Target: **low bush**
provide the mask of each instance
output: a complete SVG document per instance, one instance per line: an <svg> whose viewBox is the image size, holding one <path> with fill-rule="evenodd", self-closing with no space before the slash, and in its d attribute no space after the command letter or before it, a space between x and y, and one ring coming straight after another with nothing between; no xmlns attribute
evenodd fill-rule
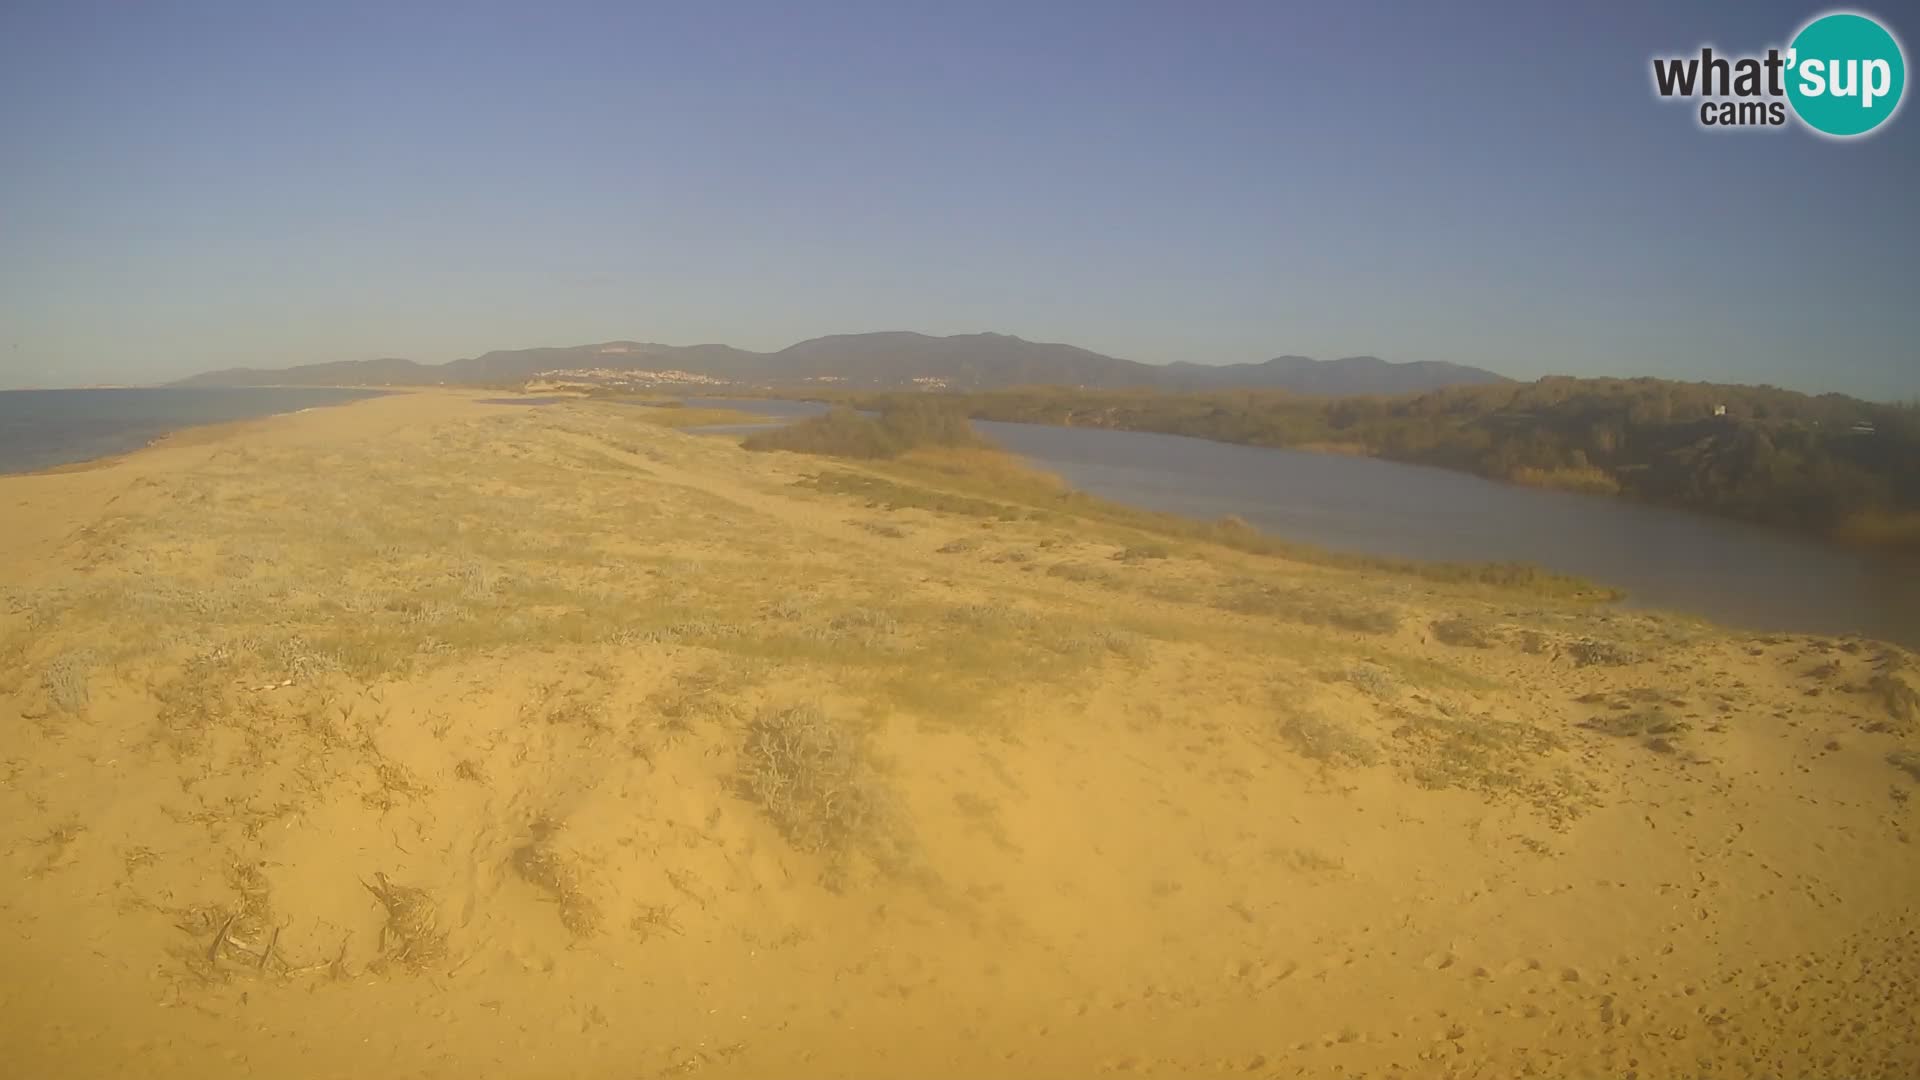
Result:
<svg viewBox="0 0 1920 1080"><path fill-rule="evenodd" d="M809 704L765 712L749 722L740 753L737 782L742 795L760 806L784 838L798 850L835 859L864 848L885 863L887 853L899 850L900 822L893 797L869 757L861 737Z"/></svg>
<svg viewBox="0 0 1920 1080"><path fill-rule="evenodd" d="M89 678L93 664L93 654L84 650L62 654L49 663L42 675L42 685L51 704L62 712L81 712L89 702Z"/></svg>
<svg viewBox="0 0 1920 1080"><path fill-rule="evenodd" d="M1430 627L1436 639L1444 644L1461 647L1490 648L1495 644L1495 639L1483 624L1463 616L1453 616L1433 621Z"/></svg>
<svg viewBox="0 0 1920 1080"><path fill-rule="evenodd" d="M1050 565L1045 572L1047 576L1077 582L1104 582L1110 580L1111 575L1097 567L1071 562L1061 562Z"/></svg>
<svg viewBox="0 0 1920 1080"><path fill-rule="evenodd" d="M1580 722L1579 727L1617 737L1658 736L1676 735L1689 729L1690 724L1657 706L1648 710L1612 713Z"/></svg>
<svg viewBox="0 0 1920 1080"><path fill-rule="evenodd" d="M843 408L746 438L741 445L752 451L780 450L854 459L892 459L914 449L933 447L980 447L987 445L973 430L965 414L934 402L906 402L891 407L876 417Z"/></svg>
<svg viewBox="0 0 1920 1080"><path fill-rule="evenodd" d="M1295 751L1310 759L1330 764L1367 765L1379 760L1379 749L1364 737L1348 728L1309 713L1298 713L1284 719L1279 727L1279 734Z"/></svg>
<svg viewBox="0 0 1920 1080"><path fill-rule="evenodd" d="M1894 730L1909 731L1920 724L1920 690L1898 671L1894 670L1876 674L1869 684L1869 689L1880 701L1886 710Z"/></svg>
<svg viewBox="0 0 1920 1080"><path fill-rule="evenodd" d="M1251 584L1215 603L1217 607L1243 614L1270 617L1305 624L1372 634L1390 634L1398 628L1399 614L1392 609L1329 594L1320 594L1304 589Z"/></svg>
<svg viewBox="0 0 1920 1080"><path fill-rule="evenodd" d="M1639 658L1629 650L1616 644L1591 638L1584 638L1566 645L1565 653L1579 666L1624 666L1636 662Z"/></svg>

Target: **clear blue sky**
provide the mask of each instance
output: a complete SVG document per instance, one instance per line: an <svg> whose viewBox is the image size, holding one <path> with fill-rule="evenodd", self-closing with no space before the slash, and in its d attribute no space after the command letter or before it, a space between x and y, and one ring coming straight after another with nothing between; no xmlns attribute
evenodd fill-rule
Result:
<svg viewBox="0 0 1920 1080"><path fill-rule="evenodd" d="M159 380L213 367L393 356L436 362L499 348L626 338L771 349L817 334L879 329L1007 332L1149 361L1247 362L1285 353L1461 361L1514 374L1659 374L1904 398L1919 394L1920 113L1910 103L1881 135L1845 144L1792 128L1716 134L1696 128L1689 106L1652 98L1648 58L1713 45L1742 52L1784 42L1819 6L1808 4L1135 4L141 3L10 0L0 6L0 386ZM1883 9L1914 60L1920 10Z"/></svg>

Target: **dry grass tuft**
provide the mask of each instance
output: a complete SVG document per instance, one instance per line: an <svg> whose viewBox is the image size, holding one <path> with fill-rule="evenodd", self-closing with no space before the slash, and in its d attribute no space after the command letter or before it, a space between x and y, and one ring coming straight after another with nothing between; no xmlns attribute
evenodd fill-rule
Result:
<svg viewBox="0 0 1920 1080"><path fill-rule="evenodd" d="M1137 632L1121 628L1099 628L1089 632L1089 636L1107 652L1127 660L1138 661L1148 657L1151 646L1150 639Z"/></svg>
<svg viewBox="0 0 1920 1080"><path fill-rule="evenodd" d="M1045 572L1047 576L1078 582L1104 583L1112 580L1112 575L1100 568L1072 562L1060 562L1049 566Z"/></svg>
<svg viewBox="0 0 1920 1080"><path fill-rule="evenodd" d="M45 854L38 866L30 873L30 877L40 877L60 867L67 856L71 847L88 830L77 820L69 820L55 827L33 841L34 845L42 849Z"/></svg>
<svg viewBox="0 0 1920 1080"><path fill-rule="evenodd" d="M1478 648L1491 648L1497 640L1490 630L1479 621L1462 616L1451 616L1433 621L1430 626L1436 640L1451 646Z"/></svg>
<svg viewBox="0 0 1920 1080"><path fill-rule="evenodd" d="M683 937L685 932L676 919L673 907L661 904L641 904L628 925L640 938L642 944L659 934L668 933Z"/></svg>
<svg viewBox="0 0 1920 1080"><path fill-rule="evenodd" d="M1400 690L1400 684L1391 672L1381 667L1371 664L1361 664L1347 669L1343 674L1344 680L1368 695L1378 698L1389 699L1397 695Z"/></svg>
<svg viewBox="0 0 1920 1080"><path fill-rule="evenodd" d="M444 961L447 955L446 933L439 928L437 907L429 893L422 889L392 883L384 873L376 872L374 884L361 883L385 908L387 920L381 931L379 966L384 967L398 966L417 973Z"/></svg>
<svg viewBox="0 0 1920 1080"><path fill-rule="evenodd" d="M1331 856L1310 848L1300 847L1286 850L1279 853L1284 862L1297 871L1312 873L1330 873L1345 870L1345 861L1337 856Z"/></svg>
<svg viewBox="0 0 1920 1080"><path fill-rule="evenodd" d="M1890 724L1882 723L1882 727L1890 726L1896 731L1910 731L1920 724L1920 691L1898 669L1877 673L1869 683L1869 690L1877 696L1888 713Z"/></svg>
<svg viewBox="0 0 1920 1080"><path fill-rule="evenodd" d="M823 643L850 643L866 649L883 649L893 644L901 632L900 622L890 613L879 609L860 607L837 613L824 622L806 627L803 631L804 636Z"/></svg>
<svg viewBox="0 0 1920 1080"><path fill-rule="evenodd" d="M1278 728L1280 736L1297 752L1309 759L1333 765L1370 765L1379 760L1379 748L1365 737L1352 729L1311 713L1297 713L1283 719Z"/></svg>
<svg viewBox="0 0 1920 1080"><path fill-rule="evenodd" d="M1607 735L1625 738L1647 736L1673 736L1687 731L1691 725L1662 708L1656 706L1642 711L1616 712L1582 721L1578 726Z"/></svg>
<svg viewBox="0 0 1920 1080"><path fill-rule="evenodd" d="M1637 662L1639 657L1623 646L1592 638L1583 638L1567 645L1564 652L1579 666L1624 666Z"/></svg>
<svg viewBox="0 0 1920 1080"><path fill-rule="evenodd" d="M883 477L839 471L826 471L815 477L797 481L796 485L827 493L848 495L865 500L867 507L890 510L919 509L931 512L1007 521L1014 521L1039 516L1039 511L957 493L893 480Z"/></svg>
<svg viewBox="0 0 1920 1080"><path fill-rule="evenodd" d="M1580 777L1564 772L1542 779L1538 760L1563 746L1559 737L1534 725L1471 712L1433 699L1424 703L1430 711L1396 707L1392 712L1401 723L1392 731L1395 760L1416 784L1433 789L1460 788L1492 795L1521 795L1558 819L1577 814L1587 791Z"/></svg>
<svg viewBox="0 0 1920 1080"><path fill-rule="evenodd" d="M943 621L953 626L977 630L1013 630L1031 628L1038 621L1032 613L1001 600L988 603L967 604L948 609L942 616Z"/></svg>
<svg viewBox="0 0 1920 1080"><path fill-rule="evenodd" d="M585 878L575 858L558 848L554 840L560 828L556 823L543 820L535 823L530 841L515 850L511 858L512 867L520 877L548 894L558 906L562 923L575 937L588 937L596 933L601 926L601 911L584 887Z"/></svg>
<svg viewBox="0 0 1920 1080"><path fill-rule="evenodd" d="M41 683L51 705L62 712L77 713L85 709L90 699L89 680L96 659L89 650L73 650L55 657L42 672Z"/></svg>
<svg viewBox="0 0 1920 1080"><path fill-rule="evenodd" d="M812 705L799 705L764 713L749 722L740 754L737 782L742 795L759 805L790 845L804 852L838 858L857 850L866 850L886 867L904 851L904 829L893 796L869 756L862 738Z"/></svg>
<svg viewBox="0 0 1920 1080"><path fill-rule="evenodd" d="M270 894L270 883L258 865L248 862L229 863L225 879L237 897L232 903L199 905L175 910L183 918L178 927L194 935L209 934L209 943L175 950L175 954L185 960L189 969L205 980L223 979L232 969L225 965L235 961L256 972L264 972L275 959L272 946L278 935ZM125 860L130 873L135 866L149 866L155 857L148 849L136 848L129 851Z"/></svg>
<svg viewBox="0 0 1920 1080"><path fill-rule="evenodd" d="M1371 634L1390 634L1399 626L1399 614L1393 609L1354 600L1348 597L1325 595L1302 589L1243 582L1237 590L1215 604L1222 609L1242 614L1266 617L1310 625Z"/></svg>
<svg viewBox="0 0 1920 1080"><path fill-rule="evenodd" d="M385 813L397 806L432 794L432 788L402 763L382 755L369 743L362 748L370 760L374 774L374 784L361 793L362 803Z"/></svg>

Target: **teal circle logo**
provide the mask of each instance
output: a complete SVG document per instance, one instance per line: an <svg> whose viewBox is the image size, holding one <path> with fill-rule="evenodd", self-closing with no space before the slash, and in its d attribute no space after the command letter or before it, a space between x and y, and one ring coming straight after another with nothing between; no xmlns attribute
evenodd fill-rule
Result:
<svg viewBox="0 0 1920 1080"><path fill-rule="evenodd" d="M1796 114L1806 125L1823 134L1844 138L1865 134L1885 122L1897 111L1904 91L1905 69L1903 50L1891 33L1873 19L1856 13L1833 13L1811 21L1791 42L1787 64L1787 96Z"/></svg>

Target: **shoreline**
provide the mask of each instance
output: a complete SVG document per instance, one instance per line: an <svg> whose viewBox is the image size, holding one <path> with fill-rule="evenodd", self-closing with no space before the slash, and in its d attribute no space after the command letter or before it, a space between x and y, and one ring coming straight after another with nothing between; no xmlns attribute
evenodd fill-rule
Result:
<svg viewBox="0 0 1920 1080"><path fill-rule="evenodd" d="M435 401L440 407L424 411L428 417L458 413L461 396L426 393L382 393L321 406L177 428L132 450L27 472L0 473L0 507L12 507L11 528L0 532L0 583L31 577L35 560L49 557L59 546L101 522L112 509L125 512L149 504L144 488L155 481L189 474L229 447L254 442L267 447L305 441L325 444L356 428L374 434L413 424L406 405L396 409L392 403ZM334 424L336 414L348 418Z"/></svg>
<svg viewBox="0 0 1920 1080"><path fill-rule="evenodd" d="M358 396L312 404L297 404L240 417L187 421L149 436L139 445L76 458L54 464L24 469L0 468L0 477L58 475L99 469L148 450L191 444L194 433L210 428L232 427L280 416L293 415L313 409L343 406L402 391L368 387L256 387L214 388L184 387L130 387L110 386L4 391L17 394L57 393L68 394L101 392L114 393L144 393L158 391L194 393L229 390L290 390L350 392Z"/></svg>

